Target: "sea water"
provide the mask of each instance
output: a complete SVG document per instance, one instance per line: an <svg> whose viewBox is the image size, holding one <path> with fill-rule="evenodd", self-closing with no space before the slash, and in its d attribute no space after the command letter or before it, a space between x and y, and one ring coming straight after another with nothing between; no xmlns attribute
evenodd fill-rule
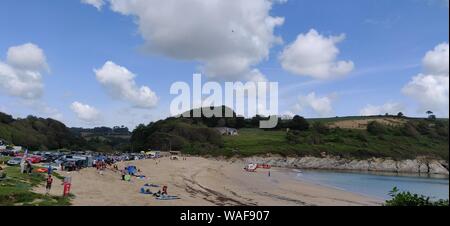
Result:
<svg viewBox="0 0 450 226"><path fill-rule="evenodd" d="M448 176L436 176L408 174L380 173L342 172L344 171L321 171L311 170L301 171L295 170L293 173L297 179L321 185L361 194L367 196L385 200L390 199L389 193L395 186L401 191L408 191L412 193L428 196L435 200L440 199L449 199L449 180Z"/></svg>

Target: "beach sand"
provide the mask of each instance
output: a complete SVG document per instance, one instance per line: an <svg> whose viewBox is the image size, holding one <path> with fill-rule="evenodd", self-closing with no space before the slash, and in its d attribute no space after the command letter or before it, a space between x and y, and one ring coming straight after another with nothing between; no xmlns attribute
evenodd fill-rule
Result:
<svg viewBox="0 0 450 226"><path fill-rule="evenodd" d="M78 172L63 172L61 176L72 176L72 181L71 193L75 195L72 204L76 206L233 206L237 205L258 206L353 206L380 205L382 201L348 192L296 180L282 169L270 169L271 174L269 178L267 170L259 170L255 173L245 172L242 163L235 163L195 157L191 157L186 160L171 160L164 158L157 161L153 160L143 160L119 163L120 169L128 165L136 165L147 178L143 180L135 178L130 182L121 181L121 174L108 169L101 175L93 168L84 169ZM140 194L140 189L145 183L161 185L167 185L169 195L175 195L182 198L178 200L166 201L155 200L153 196ZM63 187L56 179L51 192L52 195L62 195ZM45 193L45 186L36 188L36 192ZM151 188L151 192L157 192L160 188Z"/></svg>

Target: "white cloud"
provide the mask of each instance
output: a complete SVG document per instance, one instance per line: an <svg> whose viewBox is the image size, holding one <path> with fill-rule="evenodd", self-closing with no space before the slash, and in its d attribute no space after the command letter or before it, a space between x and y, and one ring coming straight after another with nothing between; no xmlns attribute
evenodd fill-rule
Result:
<svg viewBox="0 0 450 226"><path fill-rule="evenodd" d="M383 105L380 106L368 105L360 111L360 115L364 116L368 116L383 115L387 113L391 115L395 115L400 112L404 111L404 106L401 104L392 102L388 102Z"/></svg>
<svg viewBox="0 0 450 226"><path fill-rule="evenodd" d="M85 104L83 104L79 102L75 102L71 104L71 110L76 114L79 119L85 122L92 123L96 122L100 117L100 112L96 109L95 108Z"/></svg>
<svg viewBox="0 0 450 226"><path fill-rule="evenodd" d="M427 53L423 60L424 69L425 73L422 73L412 78L412 80L401 90L404 94L416 100L419 104L419 111L426 111L430 110L437 113L443 114L447 116L449 115L449 43L444 43L435 47L435 49Z"/></svg>
<svg viewBox="0 0 450 226"><path fill-rule="evenodd" d="M34 44L28 43L26 44L9 48L7 55L6 63L1 61L0 62L0 88L9 95L31 100L39 99L42 95L44 86L42 79L42 73L49 71L44 51Z"/></svg>
<svg viewBox="0 0 450 226"><path fill-rule="evenodd" d="M94 70L97 79L107 90L110 96L117 99L129 102L135 107L140 108L152 108L156 106L159 99L153 91L147 86L137 87L134 78L137 76L131 72L126 68L118 65L113 62L107 61L101 69Z"/></svg>
<svg viewBox="0 0 450 226"><path fill-rule="evenodd" d="M81 0L82 3L91 5L96 8L98 9L96 10L101 10L101 9L104 5L105 4L104 0Z"/></svg>
<svg viewBox="0 0 450 226"><path fill-rule="evenodd" d="M333 108L332 104L334 97L335 99L334 95L326 96L321 97L317 96L315 92L313 92L305 96L299 96L299 100L298 104L295 105L295 110L299 112L304 112L307 110L312 110L314 114L316 114L322 117L329 116L333 115Z"/></svg>
<svg viewBox="0 0 450 226"><path fill-rule="evenodd" d="M403 93L408 96L415 99L419 103L420 107L420 111L424 112L429 110L442 113L448 115L449 99L449 77L440 75L427 75L421 74L414 77L403 89Z"/></svg>
<svg viewBox="0 0 450 226"><path fill-rule="evenodd" d="M284 23L284 18L269 16L273 3L282 3L286 0L235 0L231 1L217 0L135 0L131 1L115 0L109 0L112 11L122 14L135 17L141 36L146 40L145 49L149 52L180 60L196 61L200 63L200 70L210 78L218 80L253 80L252 72L256 65L269 57L269 51L273 45L282 42L281 38L274 35L274 29Z"/></svg>
<svg viewBox="0 0 450 226"><path fill-rule="evenodd" d="M279 58L283 68L293 74L312 77L316 79L331 79L349 74L354 68L354 63L351 61L335 61L340 52L336 45L346 39L344 35L325 37L312 28L308 33L299 35L296 40L284 49Z"/></svg>
<svg viewBox="0 0 450 226"><path fill-rule="evenodd" d="M440 75L449 75L449 44L447 43L442 43L434 48L434 50L427 52L422 62L423 62L425 73L429 74Z"/></svg>
<svg viewBox="0 0 450 226"><path fill-rule="evenodd" d="M43 50L36 45L31 43L28 43L23 45L10 47L7 53L7 63L13 67L19 69L25 70L36 71L47 70L48 68L46 61L46 57Z"/></svg>

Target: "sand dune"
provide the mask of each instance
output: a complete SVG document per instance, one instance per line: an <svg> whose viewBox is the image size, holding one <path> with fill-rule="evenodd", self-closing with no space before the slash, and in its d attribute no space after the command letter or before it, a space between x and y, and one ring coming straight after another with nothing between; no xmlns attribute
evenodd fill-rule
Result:
<svg viewBox="0 0 450 226"><path fill-rule="evenodd" d="M157 162L153 160L143 160L131 162L119 163L121 168L127 165L136 165L148 179L142 180L133 177L131 182L120 181L121 174L108 169L101 175L93 168L81 170L80 172L66 173L62 174L72 176L72 192L75 196L72 205L81 206L223 206L237 205L262 206L295 206L318 205L332 206L339 205L379 205L381 201L339 190L306 183L295 180L280 169L272 169L270 178L267 171L262 170L256 173L245 172L242 164L219 161L202 158L189 158L186 160L172 161L168 159L162 159ZM182 199L170 201L162 201L156 200L150 195L144 195L139 193L140 188L147 183L162 185L167 185L169 194L178 196ZM56 182L51 194L57 195L62 194L62 186ZM45 192L45 188L38 188L37 192ZM153 192L157 192L158 188L152 188Z"/></svg>

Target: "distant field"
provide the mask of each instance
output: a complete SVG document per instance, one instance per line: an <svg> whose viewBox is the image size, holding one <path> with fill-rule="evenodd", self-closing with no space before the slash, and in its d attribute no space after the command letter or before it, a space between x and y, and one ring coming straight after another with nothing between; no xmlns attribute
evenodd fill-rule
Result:
<svg viewBox="0 0 450 226"><path fill-rule="evenodd" d="M391 116L349 116L347 117L321 118L316 118L308 119L308 121L312 123L317 122L321 122L327 124L331 128L354 129L364 130L367 129L367 125L372 121L376 121L385 125L390 126L401 126L408 122L408 121L423 120L423 118L402 118ZM448 123L449 119L437 119Z"/></svg>
<svg viewBox="0 0 450 226"><path fill-rule="evenodd" d="M436 140L423 135L418 139L400 135L388 134L381 136L374 136L363 130L358 130L342 129L326 135L317 135L310 131L302 132L302 142L299 144L289 144L286 139L286 131L266 131L258 129L242 129L239 136L229 137L224 137L225 146L223 152L229 155L237 154L244 156L261 155L270 153L287 156L291 155L296 156L319 156L324 152L328 154L350 158L363 159L373 157L391 157L395 159L411 159L420 156L428 156L437 158L448 159L449 155L449 150L448 141ZM319 136L320 144L311 144L310 139Z"/></svg>
<svg viewBox="0 0 450 226"><path fill-rule="evenodd" d="M376 121L385 125L390 126L400 126L404 125L407 121L406 119L390 118L373 118L369 119L349 119L332 122L329 122L328 124L330 128L354 129L359 129L363 130L367 129L368 124L373 121Z"/></svg>

